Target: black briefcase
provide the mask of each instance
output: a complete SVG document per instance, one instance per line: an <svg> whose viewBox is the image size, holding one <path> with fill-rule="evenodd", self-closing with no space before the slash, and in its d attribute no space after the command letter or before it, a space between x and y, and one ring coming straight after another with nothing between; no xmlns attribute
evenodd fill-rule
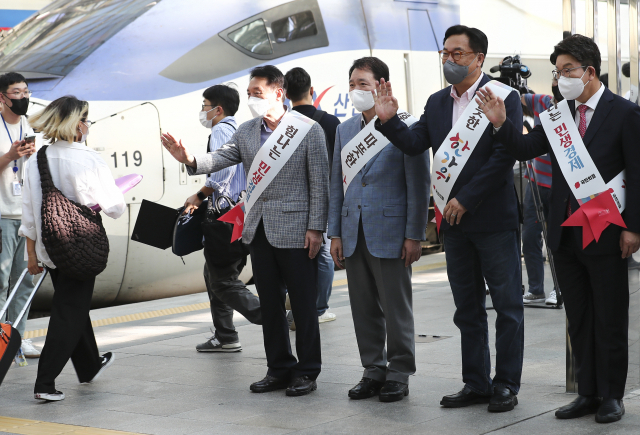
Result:
<svg viewBox="0 0 640 435"><path fill-rule="evenodd" d="M217 220L231 209L236 204L230 197L222 196L216 199L212 206L208 207L206 215L201 225L204 242L205 255L208 261L214 265L222 266L226 266L235 262L246 256L249 252L248 247L239 240L230 243L233 230L233 224ZM223 199L227 201L227 206L223 208L219 206Z"/></svg>

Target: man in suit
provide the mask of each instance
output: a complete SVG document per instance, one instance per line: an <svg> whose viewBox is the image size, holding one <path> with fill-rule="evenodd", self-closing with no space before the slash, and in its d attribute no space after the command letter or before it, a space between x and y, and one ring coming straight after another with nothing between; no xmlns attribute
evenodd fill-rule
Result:
<svg viewBox="0 0 640 435"><path fill-rule="evenodd" d="M524 328L518 224L517 198L513 183L513 159L502 145L492 137L488 126L453 184L443 215L440 232L444 239L448 276L456 307L454 322L461 332L462 370L464 388L458 393L443 397L441 405L445 407L462 407L477 403L489 403L488 410L493 412L510 411L516 406L522 371ZM420 120L409 129L397 116L398 105L389 83L380 83L375 109L379 119L375 125L393 144L407 154L417 155L431 148L435 154L443 143L449 148L450 131L472 100L477 89L490 81L482 72L481 67L487 52L488 41L484 33L477 29L457 25L447 29L441 53L445 78L453 85L431 95ZM497 314L495 375L492 380L486 307L485 278ZM517 92L511 92L505 102L508 117L518 129L522 131L522 108Z"/></svg>
<svg viewBox="0 0 640 435"><path fill-rule="evenodd" d="M251 392L260 393L286 388L286 395L297 396L307 394L316 389L316 379L321 369L320 337L316 309L317 287L317 254L322 242L322 232L326 229L329 189L328 163L324 132L318 123L314 123L296 150L253 205L245 219L241 240L249 245L255 282L259 293L264 342L268 365L266 378L251 385ZM227 144L214 152L200 155L191 155L182 144L164 135L163 144L177 160L187 165L190 175L212 173L239 163L243 163L247 176L256 155L286 114L284 105L284 76L276 66L268 65L252 69L248 89L249 107L255 118L242 124ZM298 360L292 355L285 311L285 288L289 291L294 318L297 326L296 345Z"/></svg>
<svg viewBox="0 0 640 435"><path fill-rule="evenodd" d="M564 298L571 342L576 360L579 396L570 404L559 409L555 417L566 419L596 413L596 421L603 423L620 420L624 412L623 398L628 366L628 322L629 294L627 259L640 247L640 151L636 143L640 135L640 107L609 91L599 80L601 59L598 47L592 39L581 35L572 35L555 46L550 58L556 69L553 74L559 79L559 89L567 101L585 146L604 182L608 182L626 168L626 208L622 214L627 229L611 224L603 231L598 242L593 241L583 249L582 227L561 227L570 214L578 210L579 205L564 177L542 126L538 126L526 136L522 136L509 119L504 117L504 103L489 92L480 91L478 100L494 129L496 139L504 143L510 153L519 160L527 160L549 152L551 156L553 174L549 222L548 243L553 253L559 285Z"/></svg>
<svg viewBox="0 0 640 435"><path fill-rule="evenodd" d="M371 92L380 79L389 79L389 69L385 63L373 56L355 60L349 71L350 96L356 110L363 112L339 125L336 134L332 173L328 234L331 239L331 254L337 266L343 269L346 263L349 294L357 341L364 370L363 378L348 394L353 399L364 399L379 394L380 401L389 402L401 400L409 393L409 376L415 372L414 324L412 306L411 265L421 257L420 241L425 239L428 199L428 155L424 154L414 157L404 156L402 152L389 144L369 160L352 181L344 195L341 151L375 116L374 102Z"/></svg>

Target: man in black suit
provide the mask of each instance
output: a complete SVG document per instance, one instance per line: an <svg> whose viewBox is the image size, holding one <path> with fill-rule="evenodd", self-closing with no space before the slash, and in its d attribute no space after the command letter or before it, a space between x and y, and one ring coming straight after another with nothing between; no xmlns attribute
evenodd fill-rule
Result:
<svg viewBox="0 0 640 435"><path fill-rule="evenodd" d="M622 398L624 394L628 363L628 322L629 294L627 260L640 247L640 148L636 145L640 132L640 108L608 90L599 80L601 59L597 45L589 38L579 35L572 35L556 45L550 59L557 69L553 73L559 80L559 89L566 99L587 150L604 181L608 182L626 168L626 208L622 214L627 230L615 225L608 225L597 242L592 242L583 250L582 227L561 227L570 213L578 210L579 205L564 177L542 126L538 126L526 136L505 117L504 103L490 92L479 90L477 99L494 128L494 136L507 147L508 151L519 160L527 160L549 152L552 160L553 175L549 221L548 243L553 253L559 285L563 293L569 325L569 334L576 359L579 397L570 404L559 409L555 417L566 419L596 413L596 421L602 423L618 421L624 413Z"/></svg>
<svg viewBox="0 0 640 435"><path fill-rule="evenodd" d="M446 206L441 211L443 216L440 231L444 238L448 277L456 307L453 320L461 332L462 373L464 387L457 393L444 396L440 404L445 407L459 408L479 403L489 403L488 410L492 412L512 411L517 402L523 364L524 322L519 244L517 199L513 183L513 159L502 145L491 136L491 127L487 124L474 150L453 184ZM392 94L391 86L382 79L375 105L377 116L376 127L393 145L409 155L419 155L431 147L435 155L442 145L450 150L450 137L455 135L452 130L467 108L475 106L473 100L476 90L491 81L481 70L488 48L487 36L478 29L458 25L448 28L445 34L441 55L445 77L452 85L430 96L420 119L409 129L397 116L398 103ZM485 278L488 285L497 315L495 374L492 379L487 315L485 304ZM513 91L506 99L506 114L518 128L522 129L522 108L519 96Z"/></svg>

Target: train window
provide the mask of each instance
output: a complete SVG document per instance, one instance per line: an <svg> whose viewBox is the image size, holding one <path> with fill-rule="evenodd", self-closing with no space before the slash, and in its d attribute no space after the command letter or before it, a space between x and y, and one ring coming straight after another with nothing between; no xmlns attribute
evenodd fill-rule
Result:
<svg viewBox="0 0 640 435"><path fill-rule="evenodd" d="M271 26L276 42L281 43L309 36L313 36L317 34L317 28L311 11L304 11L279 20L274 21Z"/></svg>
<svg viewBox="0 0 640 435"><path fill-rule="evenodd" d="M263 19L258 19L228 34L229 39L245 49L253 53L264 55L272 54L273 51L271 45Z"/></svg>
<svg viewBox="0 0 640 435"><path fill-rule="evenodd" d="M102 44L152 7L161 1L139 0L72 0L64 2L54 2L23 23L17 26L0 41L0 70L57 75L65 76Z"/></svg>

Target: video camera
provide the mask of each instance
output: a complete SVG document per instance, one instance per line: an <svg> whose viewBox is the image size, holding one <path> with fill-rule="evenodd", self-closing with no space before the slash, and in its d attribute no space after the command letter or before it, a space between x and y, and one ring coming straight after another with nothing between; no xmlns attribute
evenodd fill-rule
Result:
<svg viewBox="0 0 640 435"><path fill-rule="evenodd" d="M521 64L520 54L513 56L508 56L503 59L502 64L492 67L489 72L493 73L500 72L500 77L495 79L519 91L521 95L526 94L531 92L527 85L527 80L531 75L531 71L528 66Z"/></svg>

